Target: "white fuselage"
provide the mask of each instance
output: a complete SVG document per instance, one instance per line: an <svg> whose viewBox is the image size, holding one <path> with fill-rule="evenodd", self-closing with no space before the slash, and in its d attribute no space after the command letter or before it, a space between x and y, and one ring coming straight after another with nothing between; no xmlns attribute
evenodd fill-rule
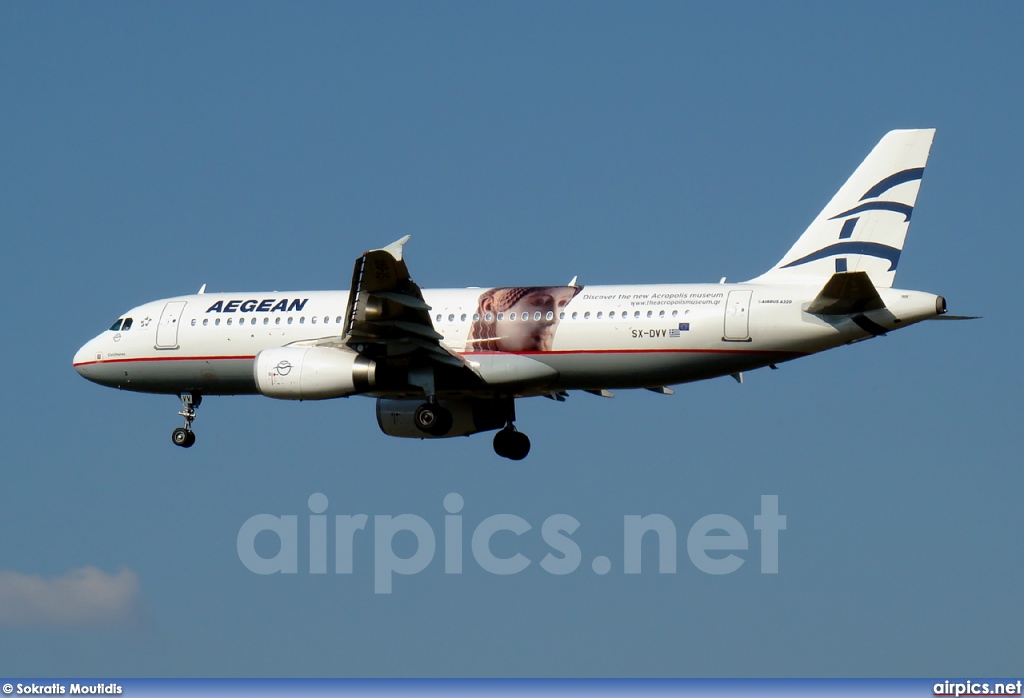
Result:
<svg viewBox="0 0 1024 698"><path fill-rule="evenodd" d="M873 336L849 319L827 321L804 311L820 287L807 285L709 284L585 286L564 306L552 312L540 310L503 321L498 331L548 338L505 353L523 354L556 370L558 377L538 391L523 390L519 395L578 389L653 388L737 373L804 356ZM121 317L132 321L129 330L107 330L85 344L74 356L74 369L93 382L126 390L174 394L189 392L210 395L257 393L253 359L264 349L344 334L348 291L201 294L161 300L135 307ZM471 361L481 353L472 340L473 319L480 314L481 288L423 290L435 330L442 335L444 345ZM894 330L937 315L937 296L928 293L879 288L886 309L865 314L880 328Z"/></svg>

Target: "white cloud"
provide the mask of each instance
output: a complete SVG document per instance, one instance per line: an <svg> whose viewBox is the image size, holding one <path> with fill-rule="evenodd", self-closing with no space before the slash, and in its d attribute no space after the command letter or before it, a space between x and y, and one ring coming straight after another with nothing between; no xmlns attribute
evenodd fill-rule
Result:
<svg viewBox="0 0 1024 698"><path fill-rule="evenodd" d="M59 577L44 577L0 570L0 626L52 625L63 626L91 626L130 623L137 615L139 599L139 587L137 574L126 568L112 575L91 566L71 570Z"/></svg>

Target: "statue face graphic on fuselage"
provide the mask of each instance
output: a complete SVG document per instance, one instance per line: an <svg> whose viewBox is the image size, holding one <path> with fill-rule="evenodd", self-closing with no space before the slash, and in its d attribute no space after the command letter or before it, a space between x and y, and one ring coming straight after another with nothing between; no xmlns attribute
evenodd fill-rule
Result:
<svg viewBox="0 0 1024 698"><path fill-rule="evenodd" d="M562 311L582 287L557 286L553 287L507 287L491 289L481 294L477 311L479 318L473 325L469 337L469 348L476 351L533 352L550 351Z"/></svg>

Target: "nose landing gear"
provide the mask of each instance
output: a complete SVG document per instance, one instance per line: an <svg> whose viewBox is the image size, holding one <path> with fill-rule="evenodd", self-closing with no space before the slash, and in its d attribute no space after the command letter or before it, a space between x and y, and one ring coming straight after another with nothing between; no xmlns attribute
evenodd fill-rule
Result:
<svg viewBox="0 0 1024 698"><path fill-rule="evenodd" d="M184 427L180 427L173 430L172 435L172 442L176 445L183 448L189 448L196 442L196 436L192 429L192 423L196 417L196 409L201 403L201 394L185 393L179 395L183 408L178 414L184 418Z"/></svg>

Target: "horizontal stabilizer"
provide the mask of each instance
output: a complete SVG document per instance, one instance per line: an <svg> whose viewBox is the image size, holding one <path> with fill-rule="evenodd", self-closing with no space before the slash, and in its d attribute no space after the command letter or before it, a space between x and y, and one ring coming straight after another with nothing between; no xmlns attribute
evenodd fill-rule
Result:
<svg viewBox="0 0 1024 698"><path fill-rule="evenodd" d="M817 315L848 315L883 309L885 305L868 275L865 271L836 273L832 276L805 311Z"/></svg>

